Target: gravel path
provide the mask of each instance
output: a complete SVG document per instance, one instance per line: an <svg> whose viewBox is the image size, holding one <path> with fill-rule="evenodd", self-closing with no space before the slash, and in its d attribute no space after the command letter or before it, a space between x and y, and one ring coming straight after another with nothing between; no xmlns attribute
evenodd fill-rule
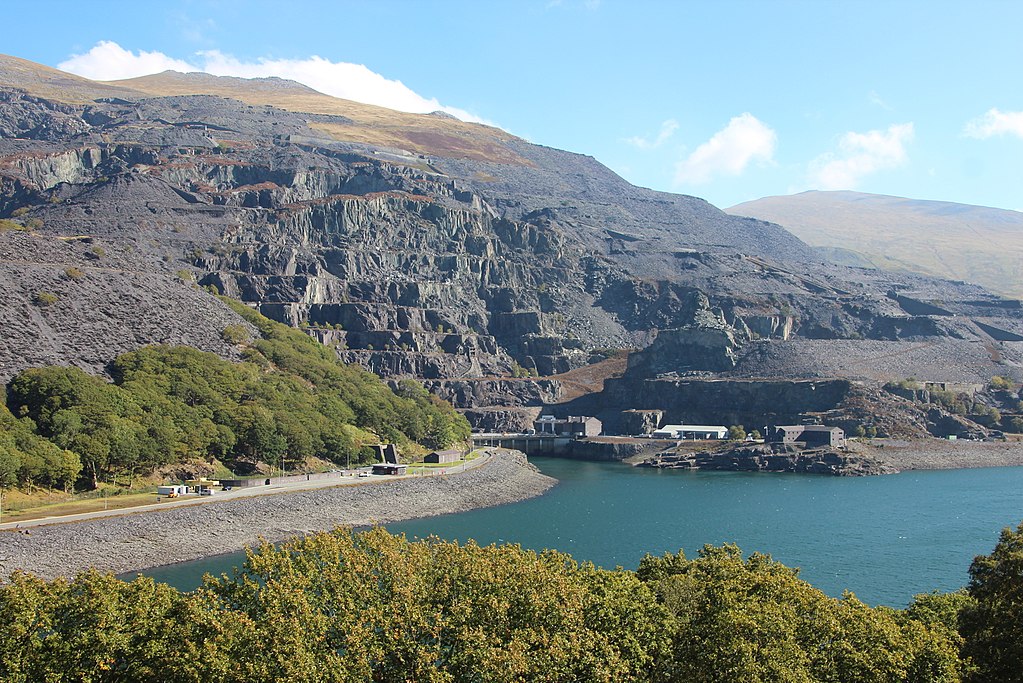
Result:
<svg viewBox="0 0 1023 683"><path fill-rule="evenodd" d="M858 453L875 458L900 470L955 469L982 467L1023 466L1023 441L991 442L967 441L950 441L938 439L926 439L910 441L889 439L878 439L871 442L858 444L855 449Z"/></svg>
<svg viewBox="0 0 1023 683"><path fill-rule="evenodd" d="M122 573L239 550L262 539L275 541L340 526L361 526L469 510L509 503L540 495L557 483L539 472L514 451L496 451L487 464L460 474L440 477L402 479L385 482L211 502L207 504L137 513L97 520L33 527L29 535L15 531L0 531L0 581L18 569L44 577L70 576L91 566L105 572Z"/></svg>

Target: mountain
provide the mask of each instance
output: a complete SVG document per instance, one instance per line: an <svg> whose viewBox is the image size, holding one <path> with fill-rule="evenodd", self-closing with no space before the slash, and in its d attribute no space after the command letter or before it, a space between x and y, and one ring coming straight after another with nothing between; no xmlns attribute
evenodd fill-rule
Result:
<svg viewBox="0 0 1023 683"><path fill-rule="evenodd" d="M334 347L339 357L391 379L416 378L437 395L452 400L481 429L519 429L541 410L563 413L585 405L612 429L626 429L634 409L657 411L676 423L698 413L713 424L797 420L859 402L847 421L866 421L879 384L907 377L981 387L995 374L1021 378L1023 315L1019 305L970 284L825 263L813 248L774 223L726 214L702 199L635 188L591 157L532 144L495 128L435 115L406 114L332 98L280 78L249 80L170 72L116 83L95 83L13 58L0 58L0 271L6 284L0 302L6 333L0 340L0 375L5 381L24 367L59 362L101 373L114 356L147 343L181 343L229 357L237 351L220 334L238 316L203 288L229 295Z"/></svg>
<svg viewBox="0 0 1023 683"><path fill-rule="evenodd" d="M985 207L843 191L812 191L795 195L768 197L740 204L726 210L733 215L751 216L781 224L810 245L826 249L841 259L857 258L865 265L891 270L908 271L979 284L995 292L1015 298L1023 298L1023 213Z"/></svg>

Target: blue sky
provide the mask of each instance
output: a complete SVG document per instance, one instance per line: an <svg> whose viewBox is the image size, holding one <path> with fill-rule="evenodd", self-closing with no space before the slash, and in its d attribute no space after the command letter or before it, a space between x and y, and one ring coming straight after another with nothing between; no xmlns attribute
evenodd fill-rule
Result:
<svg viewBox="0 0 1023 683"><path fill-rule="evenodd" d="M5 3L6 27L0 51L95 78L125 77L174 66L235 75L291 75L327 92L410 110L447 109L459 115L490 122L534 142L592 155L637 185L701 196L721 207L764 196L818 189L845 189L1022 210L1023 145L1023 3L1006 1L846 2L547 0L274 2L214 0L151 3L52 1Z"/></svg>

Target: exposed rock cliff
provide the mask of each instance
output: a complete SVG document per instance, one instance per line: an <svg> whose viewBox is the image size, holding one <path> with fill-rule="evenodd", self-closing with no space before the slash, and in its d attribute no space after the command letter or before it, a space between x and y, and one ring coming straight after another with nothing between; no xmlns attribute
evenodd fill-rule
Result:
<svg viewBox="0 0 1023 683"><path fill-rule="evenodd" d="M188 280L238 298L276 319L306 329L345 358L392 378L414 377L478 416L477 427L526 423L513 407L550 405L564 399L556 382L512 382L513 377L558 375L587 364L609 349L645 349L630 360L628 374L579 404L614 425L626 408L663 410L665 418L751 424L838 409L853 380L874 383L913 375L937 381L985 381L996 373L1020 378L1023 309L974 287L913 276L823 265L810 248L774 224L726 215L701 199L634 188L591 158L527 143L498 130L431 117L381 113L303 90L299 85L168 74L119 85L96 85L95 98L85 98L89 82L71 77L68 98L59 97L52 72L28 81L0 61L0 148L0 216L31 235L4 234L4 263L14 285L0 310L16 332L0 341L3 379L31 364L65 362L100 367L104 360L90 316L102 316L124 332L112 333L108 358L132 345L174 339L231 355L217 333L235 319ZM45 309L27 302L43 283L63 302ZM61 340L46 353L28 353L33 337ZM81 267L89 276L72 284L57 277L68 267Z"/></svg>

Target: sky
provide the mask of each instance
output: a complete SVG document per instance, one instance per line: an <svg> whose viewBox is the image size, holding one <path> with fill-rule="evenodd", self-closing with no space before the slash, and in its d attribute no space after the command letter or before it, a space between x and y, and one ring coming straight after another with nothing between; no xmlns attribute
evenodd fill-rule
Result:
<svg viewBox="0 0 1023 683"><path fill-rule="evenodd" d="M98 0L12 2L5 6L5 28L0 51L95 79L113 80L171 69L250 77L274 75L296 79L325 93L413 112L443 110L461 118L495 125L532 142L593 156L636 185L702 197L721 208L765 196L840 189L1023 210L1023 3L1005 0L942 1L630 0L350 0L314 1L166 0L156 3Z"/></svg>

